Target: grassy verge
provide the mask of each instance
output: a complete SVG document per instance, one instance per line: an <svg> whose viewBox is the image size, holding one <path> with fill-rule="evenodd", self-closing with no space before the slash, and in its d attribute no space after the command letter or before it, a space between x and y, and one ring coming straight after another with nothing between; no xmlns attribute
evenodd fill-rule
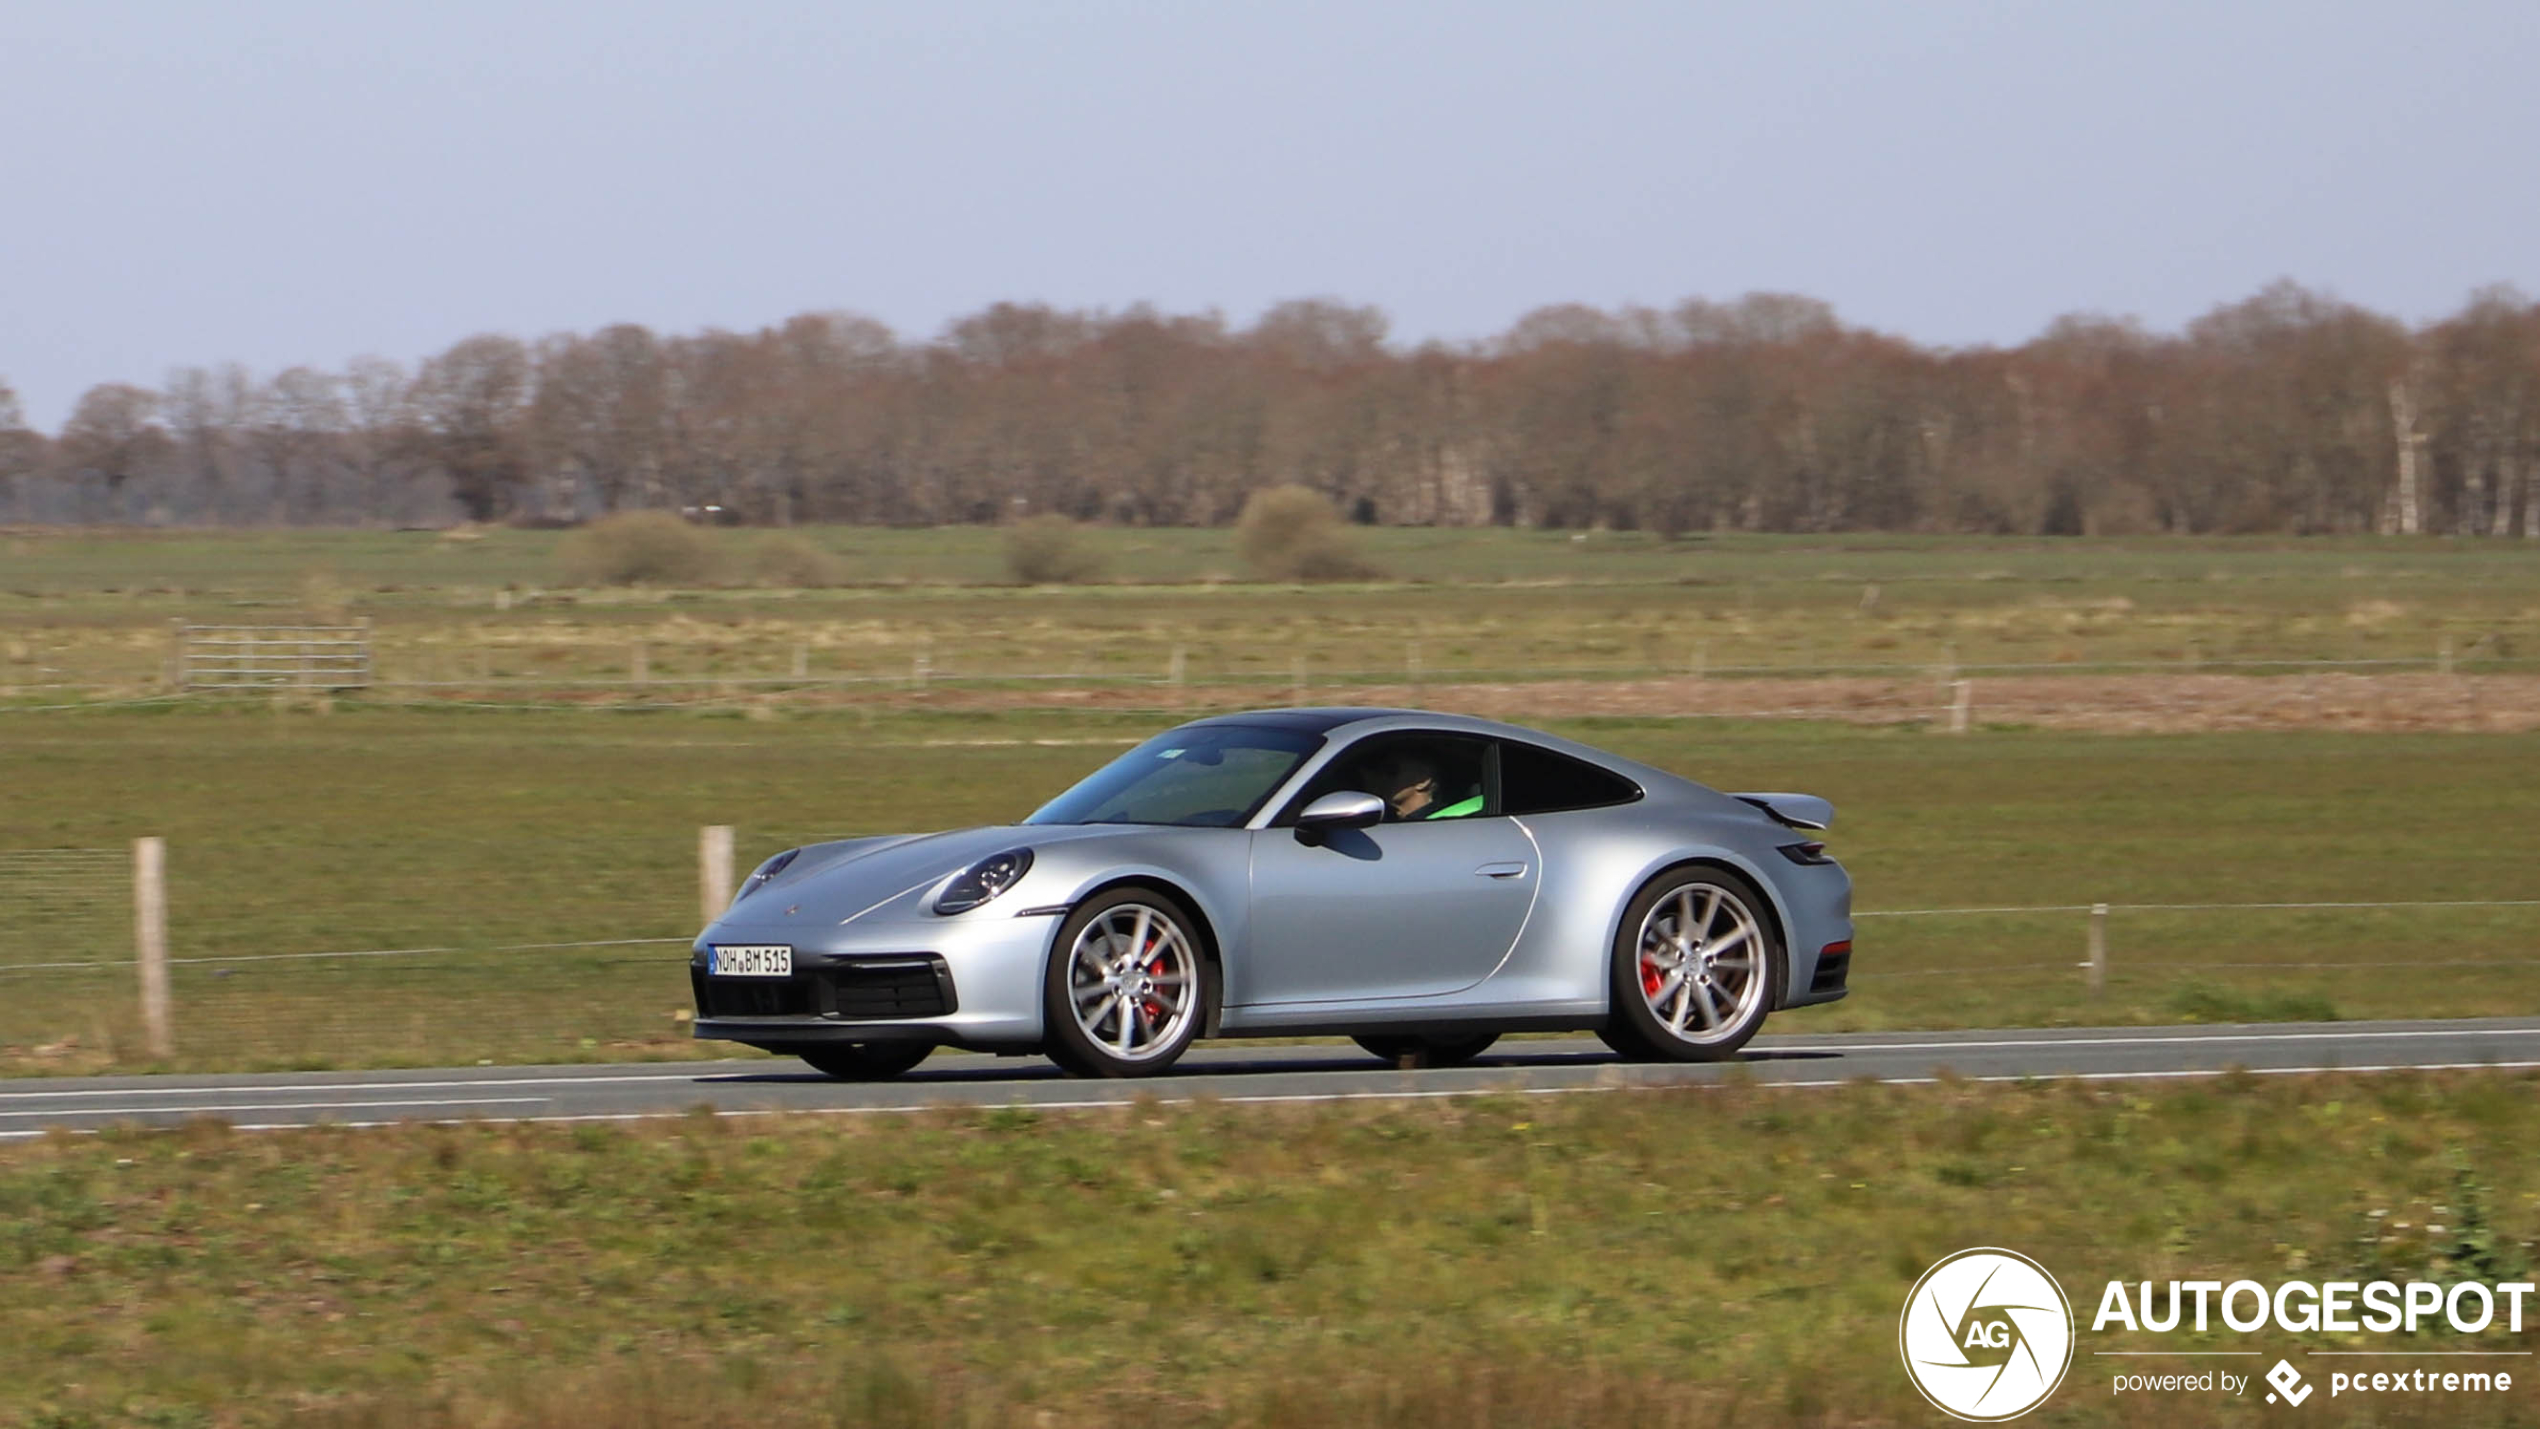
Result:
<svg viewBox="0 0 2540 1429"><path fill-rule="evenodd" d="M175 980L182 1061L198 1068L690 1056L679 943L488 952L495 945L689 937L697 925L695 828L737 824L744 862L812 838L1013 820L1152 726L1152 721L1055 716L899 717L357 710L328 715L251 710L100 713L0 721L9 847L116 847L145 832L168 838L173 952L182 959L410 948L458 949L421 957L185 964ZM1842 808L1834 839L1866 910L2048 905L2516 899L2531 895L2520 851L2540 846L2540 802L2509 795L2540 786L2540 737L2291 734L2130 737L1998 731L1962 739L1844 727L1573 720L1555 728L1727 788L1805 788ZM2083 913L1863 918L1854 997L1786 1020L1789 1030L2520 1013L2540 1010L2539 907L2118 912L2110 922L2110 989L2094 1000L2082 988ZM129 957L128 915L118 893L47 922L0 916L0 1068L25 1071L133 1065L137 1045L129 968L25 969L30 964Z"/></svg>
<svg viewBox="0 0 2540 1429"><path fill-rule="evenodd" d="M1896 1313L1921 1269L1962 1245L2004 1244L2042 1260L2080 1304L2082 1352L2046 1423L2133 1423L2153 1404L2111 1398L2095 1348L2337 1348L2339 1337L2090 1334L2087 1317L2106 1279L2527 1278L2540 1194L2528 1148L2540 1137L2540 1079L2499 1073L2131 1085L1719 1090L1310 1109L1145 1106L1114 1114L938 1113L899 1119L688 1119L621 1129L488 1125L238 1136L216 1128L61 1139L0 1149L0 1277L27 1292L0 1298L0 1421L39 1425L1349 1425L1860 1424L1932 1422L1895 1363ZM2320 1398L2306 1412L2328 1422L2527 1423L2528 1389L2498 1404L2442 1399L2421 1410ZM2168 1423L2215 1423L2259 1407L2194 1399L2157 1406ZM2480 1337L2480 1348L2531 1348L2530 1333Z"/></svg>

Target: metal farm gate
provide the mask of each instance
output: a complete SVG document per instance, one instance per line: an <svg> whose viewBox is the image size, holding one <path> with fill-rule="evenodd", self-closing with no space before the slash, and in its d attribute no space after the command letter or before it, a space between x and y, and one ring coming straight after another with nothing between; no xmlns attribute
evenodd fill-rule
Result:
<svg viewBox="0 0 2540 1429"><path fill-rule="evenodd" d="M337 690L366 688L371 682L370 626L367 621L352 625L177 625L172 656L174 686L182 690L310 689Z"/></svg>

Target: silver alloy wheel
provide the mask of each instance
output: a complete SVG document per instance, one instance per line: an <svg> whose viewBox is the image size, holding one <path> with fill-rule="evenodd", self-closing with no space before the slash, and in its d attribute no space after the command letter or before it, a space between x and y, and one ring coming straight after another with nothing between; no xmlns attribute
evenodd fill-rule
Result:
<svg viewBox="0 0 2540 1429"><path fill-rule="evenodd" d="M1743 1026L1765 995L1764 935L1758 919L1737 894L1714 883L1695 880L1659 899L1641 921L1638 944L1638 974L1643 997L1659 1025L1673 1036L1699 1045L1727 1039Z"/></svg>
<svg viewBox="0 0 2540 1429"><path fill-rule="evenodd" d="M1066 963L1069 994L1078 1026L1088 1040L1109 1056L1124 1062L1144 1061L1174 1052L1199 1006L1199 965L1190 940L1168 912L1146 903L1126 902L1103 910L1077 936Z"/></svg>

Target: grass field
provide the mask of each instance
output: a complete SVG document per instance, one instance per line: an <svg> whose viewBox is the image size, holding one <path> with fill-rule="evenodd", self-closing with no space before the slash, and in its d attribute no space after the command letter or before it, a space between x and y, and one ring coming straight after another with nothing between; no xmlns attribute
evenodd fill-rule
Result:
<svg viewBox="0 0 2540 1429"><path fill-rule="evenodd" d="M2040 1423L2237 1423L2271 1412L2250 1397L2112 1398L2101 1348L2354 1348L2357 1337L2088 1332L2099 1288L2108 1279L2527 1279L2540 1222L2540 1080L2492 1074L2235 1080L2189 1085L1746 1088L1295 1110L1214 1106L778 1120L697 1117L627 1129L481 1126L237 1135L216 1129L56 1139L0 1149L0 1312L0 1422L37 1426L935 1426L1738 1426L1932 1424L1895 1361L1897 1313L1921 1269L1963 1245L2009 1245L2041 1260L2076 1303L2083 1351ZM2528 1424L2529 1390L2503 1396L2313 1399L2307 1423ZM2370 1348L2532 1349L2530 1333L2370 1339Z"/></svg>
<svg viewBox="0 0 2540 1429"><path fill-rule="evenodd" d="M800 534L838 555L854 584L842 589L560 590L555 533L494 530L455 540L434 532L0 533L0 700L65 686L144 693L164 678L170 621L254 623L316 616L373 621L381 678L505 691L631 678L639 659L653 681L792 678L904 680L923 656L935 680L1063 675L1162 680L1179 646L1187 679L1285 686L1300 660L1315 681L1534 677L1556 669L1602 674L1872 667L2153 665L2208 668L2252 661L2434 660L2448 641L2464 670L2513 669L2540 656L2540 554L2508 542L1709 537L1668 542L1640 533L1369 529L1358 534L1387 581L1306 589L1241 583L1230 531L1101 529L1084 538L1106 554L1105 581L1034 589L1005 584L998 531L950 530L814 529ZM743 570L759 532L716 531Z"/></svg>
<svg viewBox="0 0 2540 1429"><path fill-rule="evenodd" d="M737 825L742 863L813 838L1013 820L1153 726L1153 720L1062 715L374 710L347 703L331 714L240 705L67 713L0 720L9 847L117 847L146 832L168 838L173 953L181 959L420 947L460 949L428 956L180 965L175 981L184 1065L231 1067L692 1055L681 944L465 952L500 945L689 937L697 925L695 830L707 822ZM2540 838L2538 736L2270 734L2133 737L1991 730L1969 738L1812 724L1583 720L1558 730L1727 788L1798 788L1827 795L1843 810L1833 837L1866 910L2052 905L2520 899L2533 896L2528 857ZM1790 1030L2540 1012L2540 906L2388 910L2119 911L2111 920L2111 986L2091 999L2077 970L2086 919L2079 913L1862 919L1854 997L1786 1019ZM129 967L0 971L0 1067L24 1072L133 1065L139 1053ZM85 925L49 929L0 919L0 964L129 957L120 903Z"/></svg>
<svg viewBox="0 0 2540 1429"><path fill-rule="evenodd" d="M2155 910L2124 905L2511 901L2535 897L2540 734L2287 730L2154 734L1617 716L1545 675L1807 667L2433 658L2498 672L2540 653L2540 564L2508 543L1704 539L1493 531L1362 533L1390 582L1308 590L1238 584L1227 533L1101 531L1111 583L1035 591L1002 586L997 533L817 531L859 583L839 590L557 591L549 533L0 534L0 852L168 840L173 953L175 976L179 1066L216 1068L724 1056L687 1038L683 941L697 926L696 827L736 824L743 861L813 838L1012 820L1159 722L1104 709L930 708L910 690L783 703L667 686L611 702L720 708L577 708L568 682L628 674L707 681L808 674L1159 677L1180 645L1192 679L1282 683L1303 657L1323 697L1412 671L1532 680L1545 726L1721 786L1824 793L1864 912L2111 903L2109 988L2086 992L2080 911L1862 918L1853 997L1779 1021L1780 1030L2540 1013L2540 906ZM1893 1361L1897 1306L1924 1265L1966 1244L2006 1244L2043 1259L2079 1300L2103 1280L2347 1273L2526 1279L2540 1222L2540 1079L2494 1073L2153 1085L1762 1088L1289 1109L1144 1105L1123 1113L681 1120L623 1128L479 1126L247 1135L125 1132L0 1146L0 1425L135 1426L1163 1426L1867 1425L1934 1422ZM91 902L0 857L0 1074L143 1068L121 890ZM307 613L373 620L386 677L448 684L339 700L83 703L157 692L170 620L267 622ZM2086 1356L2039 1423L2235 1422L2261 1405L2116 1400ZM2529 1423L2521 1394L2497 1402L2313 1400L2302 1416L2332 1423Z"/></svg>

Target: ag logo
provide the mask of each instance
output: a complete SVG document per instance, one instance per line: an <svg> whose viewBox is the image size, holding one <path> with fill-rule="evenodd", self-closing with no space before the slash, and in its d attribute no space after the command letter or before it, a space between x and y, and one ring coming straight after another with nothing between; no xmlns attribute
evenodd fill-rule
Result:
<svg viewBox="0 0 2540 1429"><path fill-rule="evenodd" d="M2074 1328L2070 1306L2054 1278L2033 1260L2006 1249L1980 1248L1960 1251L1927 1270L1910 1292L1900 1321L1900 1352L1910 1380L1937 1409L1963 1420L1986 1422L2013 1419L2041 1404L2063 1379L2073 1354Z"/></svg>

